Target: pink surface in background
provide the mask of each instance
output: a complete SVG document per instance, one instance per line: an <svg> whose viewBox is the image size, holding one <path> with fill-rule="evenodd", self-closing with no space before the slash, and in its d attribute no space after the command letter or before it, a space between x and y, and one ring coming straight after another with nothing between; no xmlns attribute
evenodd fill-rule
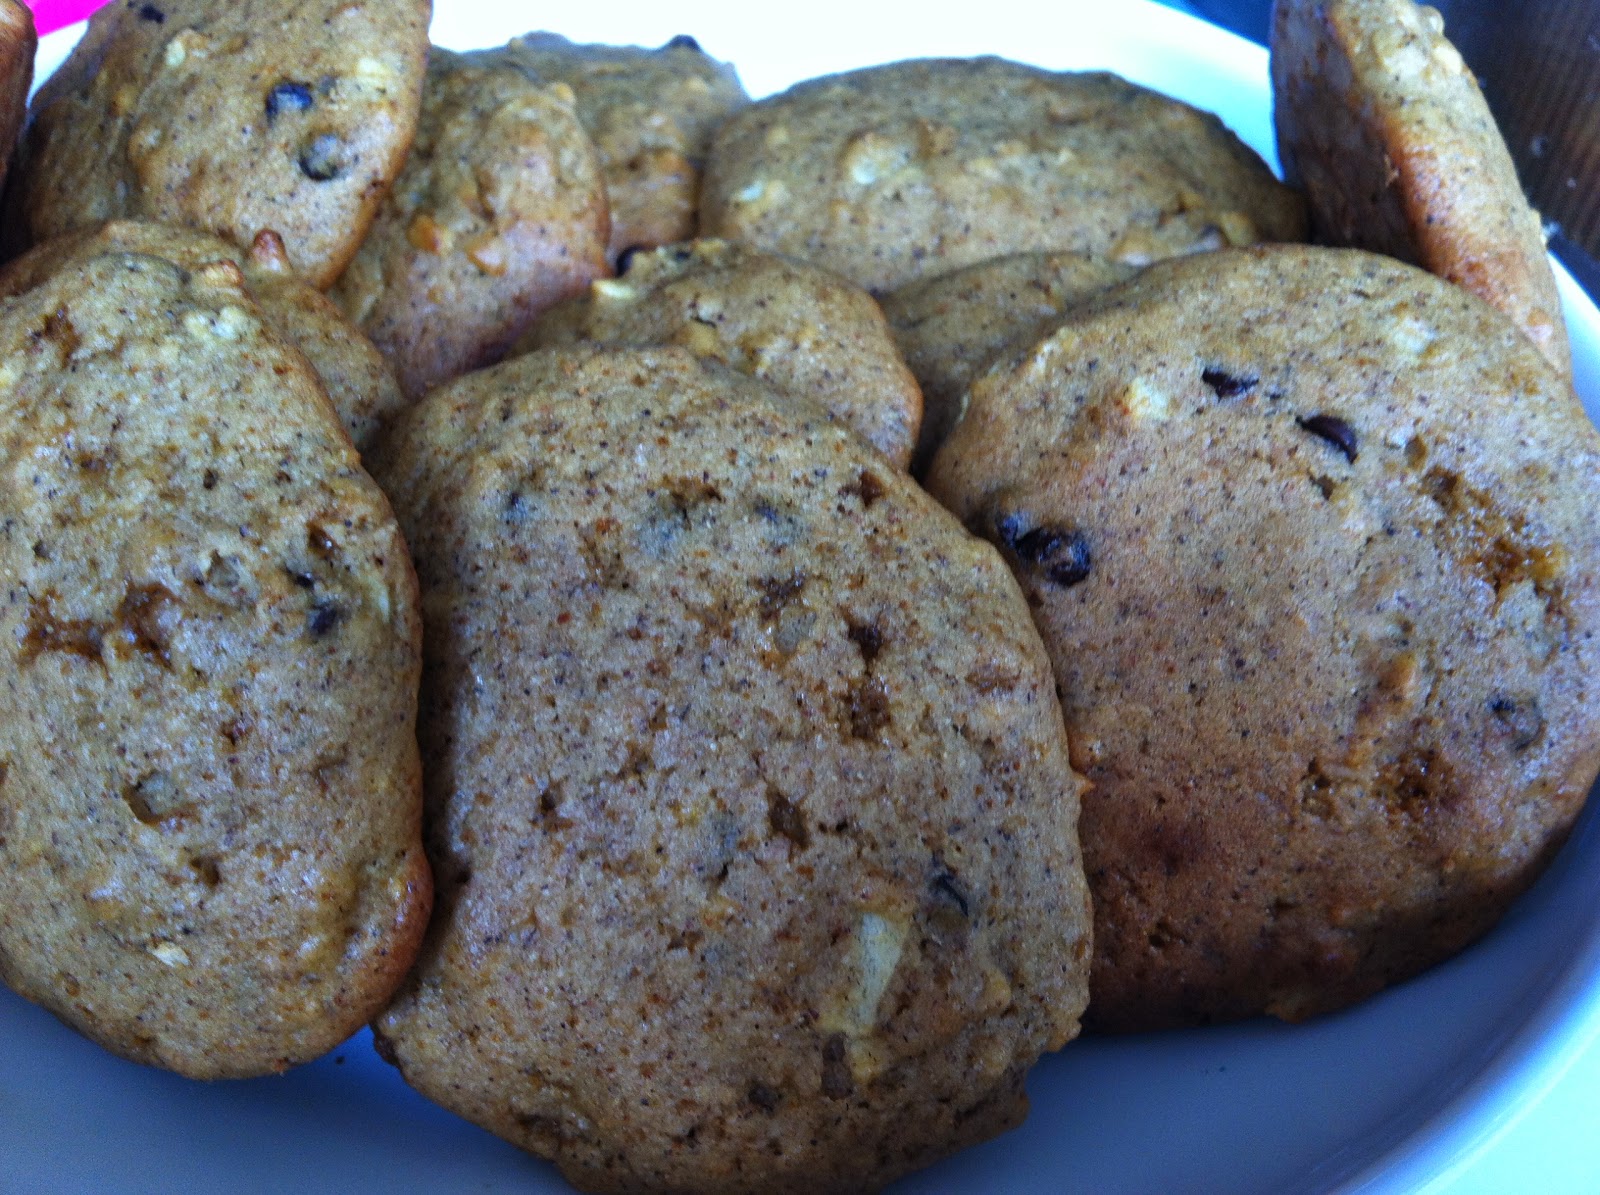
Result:
<svg viewBox="0 0 1600 1195"><path fill-rule="evenodd" d="M104 0L23 0L33 12L37 33L41 36L84 19L101 6Z"/></svg>

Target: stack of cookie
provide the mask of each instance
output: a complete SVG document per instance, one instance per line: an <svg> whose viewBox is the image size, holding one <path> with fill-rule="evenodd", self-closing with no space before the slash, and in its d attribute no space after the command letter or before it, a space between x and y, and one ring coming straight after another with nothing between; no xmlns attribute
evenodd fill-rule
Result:
<svg viewBox="0 0 1600 1195"><path fill-rule="evenodd" d="M1274 52L1285 160L1311 207L1214 118L1120 79L976 58L906 62L811 81L758 103L688 36L656 48L578 46L544 33L465 55L427 45L428 4L118 0L38 95L6 197L7 238L23 254L0 274L0 550L8 712L0 718L0 978L119 1053L200 1077L265 1073L314 1057L363 1022L414 1087L598 1190L871 1188L1021 1119L1027 1069L1090 1024L1124 1030L1337 1009L1436 962L1483 934L1561 842L1600 766L1600 537L1590 524L1600 440L1573 399L1543 253L1474 88L1433 19L1404 0L1281 1Z"/></svg>

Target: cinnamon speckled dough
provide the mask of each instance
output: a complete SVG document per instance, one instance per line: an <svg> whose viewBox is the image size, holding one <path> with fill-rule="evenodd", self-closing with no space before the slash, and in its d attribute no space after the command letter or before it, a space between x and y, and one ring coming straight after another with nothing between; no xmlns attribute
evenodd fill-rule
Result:
<svg viewBox="0 0 1600 1195"><path fill-rule="evenodd" d="M1090 780L1080 829L1096 911L1092 1022L1125 1030L1261 1014L1297 1019L1346 1005L1440 960L1483 934L1565 838L1600 765L1600 532L1600 438L1563 382L1512 324L1477 298L1409 266L1357 251L1278 248L1236 251L1158 264L1078 311L1034 351L976 383L967 415L937 456L927 484L971 526L1004 545L1029 597L1060 681L1075 764Z"/></svg>
<svg viewBox="0 0 1600 1195"><path fill-rule="evenodd" d="M306 356L321 380L342 423L357 448L365 451L383 421L403 406L405 401L389 368L370 342L352 327L330 300L290 271L279 237L272 233L261 233L247 252L197 230L130 221L113 221L94 233L71 234L45 242L0 271L0 297L23 293L69 266L103 254L120 252L159 258L191 271L213 261L231 261L243 270L245 282L271 328Z"/></svg>
<svg viewBox="0 0 1600 1195"><path fill-rule="evenodd" d="M406 394L414 400L436 385L499 359L541 311L610 272L605 255L609 218L599 160L573 109L573 92L563 83L541 83L507 48L459 55L435 47L430 60L416 145L361 249L331 294L391 360Z"/></svg>
<svg viewBox="0 0 1600 1195"><path fill-rule="evenodd" d="M512 49L543 78L567 82L575 92L578 114L597 147L603 166L612 219L610 249L613 259L626 248L657 246L693 237L699 177L714 131L734 112L749 102L733 67L710 58L691 37L678 36L659 48L575 44L553 33L535 33L513 40Z"/></svg>
<svg viewBox="0 0 1600 1195"><path fill-rule="evenodd" d="M413 959L428 917L431 882L421 840L420 770L414 731L421 644L415 581L392 512L358 460L305 360L269 331L235 264L218 262L190 272L151 256L110 253L78 263L0 308L0 566L7 583L0 604L0 961L0 979L116 1053L202 1079L265 1074L317 1057L381 1009Z"/></svg>
<svg viewBox="0 0 1600 1195"><path fill-rule="evenodd" d="M532 353L438 391L401 421L380 469L415 549L429 623L423 719L432 854L442 898L421 965L377 1028L380 1046L425 1095L560 1166L584 1190L805 1191L865 1189L1016 1123L1026 1109L1022 1075L1037 1056L1073 1038L1086 995L1088 912L1074 833L1078 793L1047 663L1018 590L999 558L861 442L814 411L680 351Z"/></svg>
<svg viewBox="0 0 1600 1195"><path fill-rule="evenodd" d="M587 343L643 347L674 344L758 378L780 391L812 400L879 449L902 469L908 464L923 412L920 389L902 361L877 303L852 283L826 270L733 243L712 239L629 255L621 279L596 283L586 297L558 307L535 325L522 348L551 347Z"/></svg>
<svg viewBox="0 0 1600 1195"><path fill-rule="evenodd" d="M1473 75L1444 35L1438 11L1401 0L1277 0L1272 37L1272 69L1279 148L1288 176L1305 187L1319 240L1358 247L1411 261L1476 293L1515 321L1561 373L1570 376L1571 362L1566 330L1540 220L1521 190L1514 164Z"/></svg>
<svg viewBox="0 0 1600 1195"><path fill-rule="evenodd" d="M924 400L924 416L913 469L920 474L960 417L970 384L996 359L1045 335L1074 304L1136 273L1134 266L1075 253L1023 253L990 260L910 284L883 297L882 308L903 357L920 385Z"/></svg>
<svg viewBox="0 0 1600 1195"><path fill-rule="evenodd" d="M812 260L878 293L982 260L1023 251L1077 251L1134 264L1204 248L1304 237L1303 204L1217 118L1106 73L1055 73L996 58L911 60L812 80L740 111L717 133L701 190L701 232Z"/></svg>
<svg viewBox="0 0 1600 1195"><path fill-rule="evenodd" d="M36 96L22 156L23 180L13 212L34 242L124 216L191 225L247 247L264 228L281 234L291 266L319 288L332 283L355 251L406 155L415 131L426 59L431 0L116 0L95 13L81 42Z"/></svg>
<svg viewBox="0 0 1600 1195"><path fill-rule="evenodd" d="M0 0L0 183L4 182L10 158L24 121L37 41L31 10L16 0Z"/></svg>

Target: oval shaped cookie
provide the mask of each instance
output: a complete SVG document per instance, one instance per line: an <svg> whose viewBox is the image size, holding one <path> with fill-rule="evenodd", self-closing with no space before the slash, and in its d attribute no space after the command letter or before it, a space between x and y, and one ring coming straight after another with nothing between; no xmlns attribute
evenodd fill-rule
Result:
<svg viewBox="0 0 1600 1195"><path fill-rule="evenodd" d="M1106 73L1056 73L995 58L913 60L811 80L735 114L715 137L701 192L701 232L814 261L877 293L988 258L1026 251L1079 251L1138 265L1177 253L1259 241L1303 239L1303 204L1217 118Z"/></svg>
<svg viewBox="0 0 1600 1195"><path fill-rule="evenodd" d="M462 55L435 48L430 57L416 144L377 221L331 295L392 361L405 393L414 400L436 385L499 359L541 311L610 272L605 253L609 225L604 184L594 148L574 113L570 88L540 82L508 48Z"/></svg>
<svg viewBox="0 0 1600 1195"><path fill-rule="evenodd" d="M271 0L232 5L211 0L116 0L96 11L82 40L35 97L12 212L34 242L124 216L199 227L246 248L263 229L279 233L293 268L319 288L331 284L355 252L385 192L396 178L416 130L432 1Z"/></svg>
<svg viewBox="0 0 1600 1195"><path fill-rule="evenodd" d="M922 399L916 383L900 357L878 305L855 285L829 271L730 242L706 240L626 255L621 279L596 283L587 296L559 306L537 322L519 348L555 347L583 343L632 347L676 345L764 381L777 390L815 402L905 469L922 419Z"/></svg>
<svg viewBox="0 0 1600 1195"><path fill-rule="evenodd" d="M17 0L0 0L0 183L4 182L8 166L26 115L27 99L33 75L33 64L37 41L31 10Z"/></svg>
<svg viewBox="0 0 1600 1195"><path fill-rule="evenodd" d="M823 415L678 350L603 353L570 350L533 353L439 390L400 422L380 470L415 547L429 625L423 717L430 835L442 896L422 965L376 1029L380 1046L422 1093L559 1166L584 1190L866 1189L1016 1122L1024 1110L1023 1073L1041 1053L1073 1037L1085 997L1088 916L1074 834L1077 794L1046 659L1005 565L903 476Z"/></svg>
<svg viewBox="0 0 1600 1195"><path fill-rule="evenodd" d="M988 260L911 284L885 295L881 306L901 353L923 392L924 417L912 465L919 476L961 415L970 384L997 359L1045 335L1073 305L1133 275L1138 267L1075 253L1026 253Z"/></svg>
<svg viewBox="0 0 1600 1195"><path fill-rule="evenodd" d="M974 386L969 411L935 459L928 486L970 525L1002 546L1027 591L1061 685L1075 765L1089 777L1081 833L1095 907L1094 1024L1139 1029L1268 1013L1292 1020L1340 1007L1429 967L1483 934L1564 839L1600 767L1600 533L1600 438L1565 385L1515 326L1476 297L1409 266L1358 251L1277 248L1226 252L1161 263L1068 316L1059 332Z"/></svg>
<svg viewBox="0 0 1600 1195"><path fill-rule="evenodd" d="M420 773L414 729L421 644L414 576L388 503L365 473L305 360L269 331L236 266L224 261L191 272L155 257L111 252L74 265L0 308L0 569L5 575L0 631L0 979L117 1054L200 1078L237 1077L279 1071L328 1050L381 1009L414 957L429 912L431 882L420 836Z"/></svg>
<svg viewBox="0 0 1600 1195"><path fill-rule="evenodd" d="M1438 11L1402 0L1282 0L1273 8L1272 65L1278 145L1287 176L1305 188L1318 237L1329 243L1368 249L1412 262L1471 291L1512 318L1562 374L1570 378L1571 362L1566 330L1541 222L1522 191L1514 164L1474 77L1445 35Z"/></svg>
<svg viewBox="0 0 1600 1195"><path fill-rule="evenodd" d="M0 271L0 297L21 294L72 265L106 254L123 253L159 258L191 272L210 262L231 262L241 268L246 284L271 328L304 354L318 375L342 423L358 450L366 450L384 420L402 407L405 400L389 368L370 341L355 329L329 299L299 278L289 267L279 238L273 233L261 233L247 252L197 230L133 221L113 221L94 233L71 234L44 242Z"/></svg>
<svg viewBox="0 0 1600 1195"><path fill-rule="evenodd" d="M652 247L688 239L696 233L696 202L700 175L715 129L749 101L733 67L710 58L692 37L680 35L657 49L573 43L552 33L534 33L513 40L511 50L541 77L567 83L575 94L577 112L600 154L611 215L610 253L613 261L628 247Z"/></svg>

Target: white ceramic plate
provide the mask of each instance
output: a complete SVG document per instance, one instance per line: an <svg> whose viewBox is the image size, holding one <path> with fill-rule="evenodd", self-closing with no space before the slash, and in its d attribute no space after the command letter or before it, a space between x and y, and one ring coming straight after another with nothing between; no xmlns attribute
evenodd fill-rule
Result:
<svg viewBox="0 0 1600 1195"><path fill-rule="evenodd" d="M1592 808L1553 867L1489 938L1458 958L1357 1008L1301 1027L1258 1022L1211 1030L1078 1042L1040 1064L1030 1081L1034 1112L1023 1128L907 1180L903 1191L1254 1192L1359 1186L1398 1191L1436 1184L1470 1168L1521 1111L1559 1081L1569 1062L1600 1033L1600 815ZM11 994L0 989L0 1188L9 1191L560 1191L555 1171L425 1102L375 1057L365 1032L326 1058L280 1078L206 1086L116 1060ZM577 39L659 44L678 32L694 33L710 53L735 63L757 97L814 74L915 55L996 53L1054 68L1106 67L1215 111L1261 153L1273 157L1265 52L1212 27L1142 0L1058 0L1052 5L985 0L975 22L972 4L923 4L912 10L817 0L786 9L715 0L681 12L663 4L610 0L587 11L565 5L553 28ZM439 0L434 40L457 49L498 44L544 19L544 14L483 0ZM1593 417L1600 406L1600 312L1563 276L1580 389ZM41 48L40 74L59 63L75 33L66 30Z"/></svg>

